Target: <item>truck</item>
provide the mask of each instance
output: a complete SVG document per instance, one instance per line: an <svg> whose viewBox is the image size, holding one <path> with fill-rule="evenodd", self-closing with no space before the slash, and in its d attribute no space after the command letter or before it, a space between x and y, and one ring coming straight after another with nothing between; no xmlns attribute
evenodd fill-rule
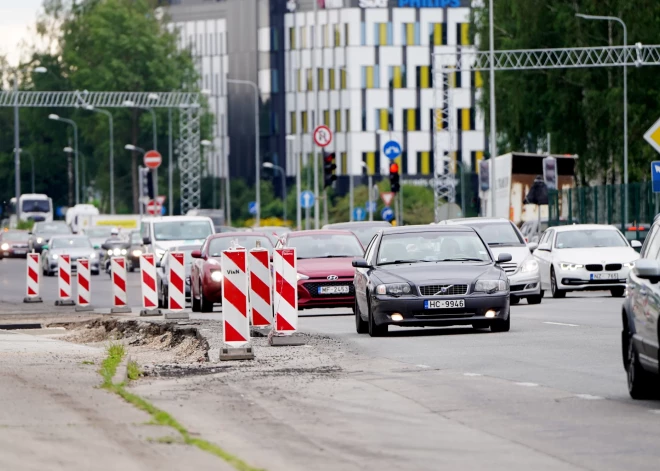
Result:
<svg viewBox="0 0 660 471"><path fill-rule="evenodd" d="M88 228L93 227L106 226L115 227L126 232L139 229L140 227L141 216L136 214L126 215L90 214L92 215L82 215L78 216L77 225L78 231L83 231Z"/></svg>
<svg viewBox="0 0 660 471"><path fill-rule="evenodd" d="M52 199L45 194L27 193L20 195L17 203L16 197L11 198L9 210L10 216L10 227L14 228L17 227L19 221L52 222L54 216Z"/></svg>
<svg viewBox="0 0 660 471"><path fill-rule="evenodd" d="M540 211L540 219L548 220L548 205L539 206L523 203L536 177L543 174L543 159L549 155L511 152L486 161L486 167L488 175L492 175L492 167L494 159L495 179L495 209L491 203L491 192L493 188L492 176L490 180L490 186L488 190L480 191L480 196L482 203L482 215L488 217L507 218L519 226L528 221L538 220ZM552 155L557 161L557 191L575 187L575 175L578 156L572 154Z"/></svg>

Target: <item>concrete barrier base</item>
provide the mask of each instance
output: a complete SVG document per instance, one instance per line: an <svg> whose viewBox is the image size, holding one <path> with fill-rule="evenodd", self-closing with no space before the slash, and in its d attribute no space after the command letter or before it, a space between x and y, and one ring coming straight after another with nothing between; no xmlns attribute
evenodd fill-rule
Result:
<svg viewBox="0 0 660 471"><path fill-rule="evenodd" d="M56 300L54 304L56 306L75 306L75 304L74 300L70 299L66 300Z"/></svg>
<svg viewBox="0 0 660 471"><path fill-rule="evenodd" d="M188 320L190 317L188 312L182 311L164 311L163 315L165 320Z"/></svg>
<svg viewBox="0 0 660 471"><path fill-rule="evenodd" d="M126 306L118 306L120 307L115 307L111 308L110 313L112 314L116 314L131 313L132 311L130 307Z"/></svg>
<svg viewBox="0 0 660 471"><path fill-rule="evenodd" d="M219 361L244 360L253 360L255 357L251 347L241 348L234 348L228 347L222 349L219 356Z"/></svg>
<svg viewBox="0 0 660 471"><path fill-rule="evenodd" d="M305 345L305 341L303 337L297 334L290 335L269 335L269 344L272 346L300 346Z"/></svg>
<svg viewBox="0 0 660 471"><path fill-rule="evenodd" d="M142 317L161 316L163 312L159 309L144 309L142 310L141 310L139 315Z"/></svg>
<svg viewBox="0 0 660 471"><path fill-rule="evenodd" d="M31 297L27 296L29 297L25 297L23 301L25 303L43 303L43 301L41 297L40 296L32 297Z"/></svg>
<svg viewBox="0 0 660 471"><path fill-rule="evenodd" d="M90 305L84 306L76 305L75 310L77 312L84 312L93 311L94 309L94 307Z"/></svg>

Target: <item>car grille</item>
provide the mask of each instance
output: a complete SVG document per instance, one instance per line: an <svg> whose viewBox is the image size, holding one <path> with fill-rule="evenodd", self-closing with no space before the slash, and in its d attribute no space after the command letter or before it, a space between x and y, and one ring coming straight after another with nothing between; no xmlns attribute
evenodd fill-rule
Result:
<svg viewBox="0 0 660 471"><path fill-rule="evenodd" d="M26 244L12 244L12 248L17 249L27 249L28 247L28 245Z"/></svg>
<svg viewBox="0 0 660 471"><path fill-rule="evenodd" d="M508 263L504 263L500 264L501 268L509 275L513 274L517 271L518 267L518 264L514 262L510 262Z"/></svg>
<svg viewBox="0 0 660 471"><path fill-rule="evenodd" d="M608 271L617 271L622 269L622 265L620 264L609 264L604 268Z"/></svg>
<svg viewBox="0 0 660 471"><path fill-rule="evenodd" d="M589 271L596 272L603 271L603 266L599 264L589 264L585 266L586 270Z"/></svg>
<svg viewBox="0 0 660 471"><path fill-rule="evenodd" d="M419 287L420 295L425 296L448 296L463 295L467 294L468 289L468 285L462 284L453 285L447 284L442 285L425 285ZM443 288L446 289L446 292L442 292Z"/></svg>
<svg viewBox="0 0 660 471"><path fill-rule="evenodd" d="M311 297L316 298L330 297L347 296L355 296L355 291L354 286L351 281L338 281L336 282L314 282L304 283L303 285L309 293ZM317 289L321 286L346 286L347 284L349 287L349 294L319 294Z"/></svg>

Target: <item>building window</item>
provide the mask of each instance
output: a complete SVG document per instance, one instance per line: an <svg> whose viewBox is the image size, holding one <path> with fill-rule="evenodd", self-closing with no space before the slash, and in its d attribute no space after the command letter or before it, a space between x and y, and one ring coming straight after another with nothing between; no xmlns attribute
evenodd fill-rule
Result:
<svg viewBox="0 0 660 471"><path fill-rule="evenodd" d="M301 69L297 69L296 71L297 83L297 88L299 92L302 91L303 91L302 82L302 73Z"/></svg>
<svg viewBox="0 0 660 471"><path fill-rule="evenodd" d="M405 66L389 66L389 84L390 88L400 89L401 88L406 88L407 85L406 80Z"/></svg>
<svg viewBox="0 0 660 471"><path fill-rule="evenodd" d="M279 93L279 86L278 73L277 69L271 69L271 87L272 93Z"/></svg>
<svg viewBox="0 0 660 471"><path fill-rule="evenodd" d="M325 24L323 25L322 26L322 43L323 47L329 47L329 36L328 31L329 29L329 25Z"/></svg>
<svg viewBox="0 0 660 471"><path fill-rule="evenodd" d="M372 175L376 174L377 164L376 152L366 152L362 154L362 159L365 164L367 168L368 174Z"/></svg>
<svg viewBox="0 0 660 471"><path fill-rule="evenodd" d="M349 39L350 36L349 35L350 28L349 23L345 23L344 26L344 46L348 46L350 44Z"/></svg>
<svg viewBox="0 0 660 471"><path fill-rule="evenodd" d="M416 86L418 88L430 88L430 73L429 66L416 66L416 73L417 77Z"/></svg>
<svg viewBox="0 0 660 471"><path fill-rule="evenodd" d="M351 128L351 123L350 116L351 118L350 109L347 109L345 113L346 119L345 118L346 123L345 126L345 130L346 132L350 132Z"/></svg>
<svg viewBox="0 0 660 471"><path fill-rule="evenodd" d="M340 166L342 175L347 175L348 173L347 156L347 152L343 152L339 155L341 155L341 161Z"/></svg>
<svg viewBox="0 0 660 471"><path fill-rule="evenodd" d="M340 88L343 90L347 89L347 73L346 69L341 69L340 72Z"/></svg>
<svg viewBox="0 0 660 471"><path fill-rule="evenodd" d="M270 120L271 122L271 132L274 136L275 135L279 133L279 127L278 114L272 111Z"/></svg>
<svg viewBox="0 0 660 471"><path fill-rule="evenodd" d="M292 50L296 48L296 31L295 27L290 27L289 30L289 35L290 49Z"/></svg>
<svg viewBox="0 0 660 471"><path fill-rule="evenodd" d="M335 109L335 132L342 132L341 123L341 110L337 109L336 111Z"/></svg>
<svg viewBox="0 0 660 471"><path fill-rule="evenodd" d="M296 134L297 132L296 119L296 113L294 112L290 112L290 134Z"/></svg>
<svg viewBox="0 0 660 471"><path fill-rule="evenodd" d="M419 108L412 108L410 109L404 109L403 112L404 130L409 131L416 131L420 130L419 125L420 125L419 112Z"/></svg>
<svg viewBox="0 0 660 471"><path fill-rule="evenodd" d="M377 117L378 129L383 130L387 130L391 129L391 109L381 109L377 111Z"/></svg>
<svg viewBox="0 0 660 471"><path fill-rule="evenodd" d="M463 108L458 110L459 112L457 116L458 122L458 128L463 131L469 131L475 129L474 117L474 113L472 108Z"/></svg>
<svg viewBox="0 0 660 471"><path fill-rule="evenodd" d="M330 68L329 70L328 68L328 74L329 90L335 90L336 88L336 73L335 69Z"/></svg>
<svg viewBox="0 0 660 471"><path fill-rule="evenodd" d="M374 45L384 46L388 45L392 45L393 41L392 27L392 23L374 23Z"/></svg>
<svg viewBox="0 0 660 471"><path fill-rule="evenodd" d="M429 26L430 33L429 44L433 46L439 46L447 44L446 31L445 25L441 23L430 23Z"/></svg>
<svg viewBox="0 0 660 471"><path fill-rule="evenodd" d="M473 83L475 88L483 88L484 84L483 81L483 77L480 71L475 71L473 76L472 83Z"/></svg>
<svg viewBox="0 0 660 471"><path fill-rule="evenodd" d="M428 175L432 174L433 170L433 162L431 158L431 153L427 151L422 152L417 152L417 164L418 172L423 175Z"/></svg>
<svg viewBox="0 0 660 471"><path fill-rule="evenodd" d="M364 46L365 44L366 46L366 25L363 21L361 24L361 40L360 44Z"/></svg>
<svg viewBox="0 0 660 471"><path fill-rule="evenodd" d="M306 49L307 47L307 27L303 26L299 29L301 29L301 47L302 49Z"/></svg>
<svg viewBox="0 0 660 471"><path fill-rule="evenodd" d="M362 109L361 118L361 130L363 131L367 131L367 118L366 109Z"/></svg>
<svg viewBox="0 0 660 471"><path fill-rule="evenodd" d="M317 72L317 84L318 90L323 90L325 89L324 78L324 69L318 67Z"/></svg>
<svg viewBox="0 0 660 471"><path fill-rule="evenodd" d="M434 110L432 109L428 111L430 111L431 121L431 127L432 129L435 122L435 131L441 131L445 128L446 114L442 109L438 109Z"/></svg>
<svg viewBox="0 0 660 471"><path fill-rule="evenodd" d="M308 131L308 112L306 111L302 111L301 114L302 131L303 133L307 133Z"/></svg>
<svg viewBox="0 0 660 471"><path fill-rule="evenodd" d="M278 29L274 27L273 26L270 30L271 34L271 50L274 51L279 51L279 40Z"/></svg>
<svg viewBox="0 0 660 471"><path fill-rule="evenodd" d="M419 23L402 23L403 32L402 36L403 40L403 45L409 46L420 45L420 27Z"/></svg>
<svg viewBox="0 0 660 471"><path fill-rule="evenodd" d="M341 45L341 32L340 25L335 23L334 28L334 46L336 47L340 47Z"/></svg>
<svg viewBox="0 0 660 471"><path fill-rule="evenodd" d="M308 91L312 91L313 89L313 69L310 68L305 70L307 70L307 86L306 90Z"/></svg>
<svg viewBox="0 0 660 471"><path fill-rule="evenodd" d="M324 110L323 114L324 120L324 124L329 127L331 127L330 118L330 111L328 110Z"/></svg>
<svg viewBox="0 0 660 471"><path fill-rule="evenodd" d="M469 23L459 23L456 30L457 32L457 44L465 46L470 45L469 28Z"/></svg>
<svg viewBox="0 0 660 471"><path fill-rule="evenodd" d="M362 88L367 89L380 88L379 77L380 79L379 69L379 65L372 66L362 66Z"/></svg>

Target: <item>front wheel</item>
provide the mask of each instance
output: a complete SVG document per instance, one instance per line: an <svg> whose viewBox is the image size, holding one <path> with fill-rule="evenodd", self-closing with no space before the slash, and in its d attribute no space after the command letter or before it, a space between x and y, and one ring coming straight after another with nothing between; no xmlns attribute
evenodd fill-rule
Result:
<svg viewBox="0 0 660 471"><path fill-rule="evenodd" d="M617 298L623 297L625 293L625 288L623 287L616 287L610 289L611 296Z"/></svg>
<svg viewBox="0 0 660 471"><path fill-rule="evenodd" d="M536 305L541 304L543 298L543 294L538 294L540 295L529 296L527 297L527 301L529 305Z"/></svg>
<svg viewBox="0 0 660 471"><path fill-rule="evenodd" d="M506 332L510 331L510 321L511 315L510 312L506 320L503 320L499 319L495 321L491 324L491 332Z"/></svg>
<svg viewBox="0 0 660 471"><path fill-rule="evenodd" d="M193 312L200 312L201 310L201 304L199 299L195 298L194 294L195 293L191 292L191 307ZM199 289L200 295L201 293L201 286Z"/></svg>
<svg viewBox="0 0 660 471"><path fill-rule="evenodd" d="M557 282L555 274L554 269L551 269L551 289L552 297L556 299L566 298L565 297L567 292L558 288Z"/></svg>
<svg viewBox="0 0 660 471"><path fill-rule="evenodd" d="M637 400L644 399L649 399L653 397L656 392L654 385L653 378L650 373L644 370L639 360L638 354L636 350L632 336L628 338L628 352L627 381L629 393L632 398Z"/></svg>
<svg viewBox="0 0 660 471"><path fill-rule="evenodd" d="M354 309L355 316L356 332L359 334L365 334L369 333L369 323L362 319L358 303L356 298Z"/></svg>
<svg viewBox="0 0 660 471"><path fill-rule="evenodd" d="M200 311L204 313L213 312L214 304L214 303L209 301L204 297L203 290L204 289L200 288Z"/></svg>
<svg viewBox="0 0 660 471"><path fill-rule="evenodd" d="M374 318L370 303L368 303L368 332L371 337L381 337L387 335L388 331L388 324L381 325L377 325Z"/></svg>

